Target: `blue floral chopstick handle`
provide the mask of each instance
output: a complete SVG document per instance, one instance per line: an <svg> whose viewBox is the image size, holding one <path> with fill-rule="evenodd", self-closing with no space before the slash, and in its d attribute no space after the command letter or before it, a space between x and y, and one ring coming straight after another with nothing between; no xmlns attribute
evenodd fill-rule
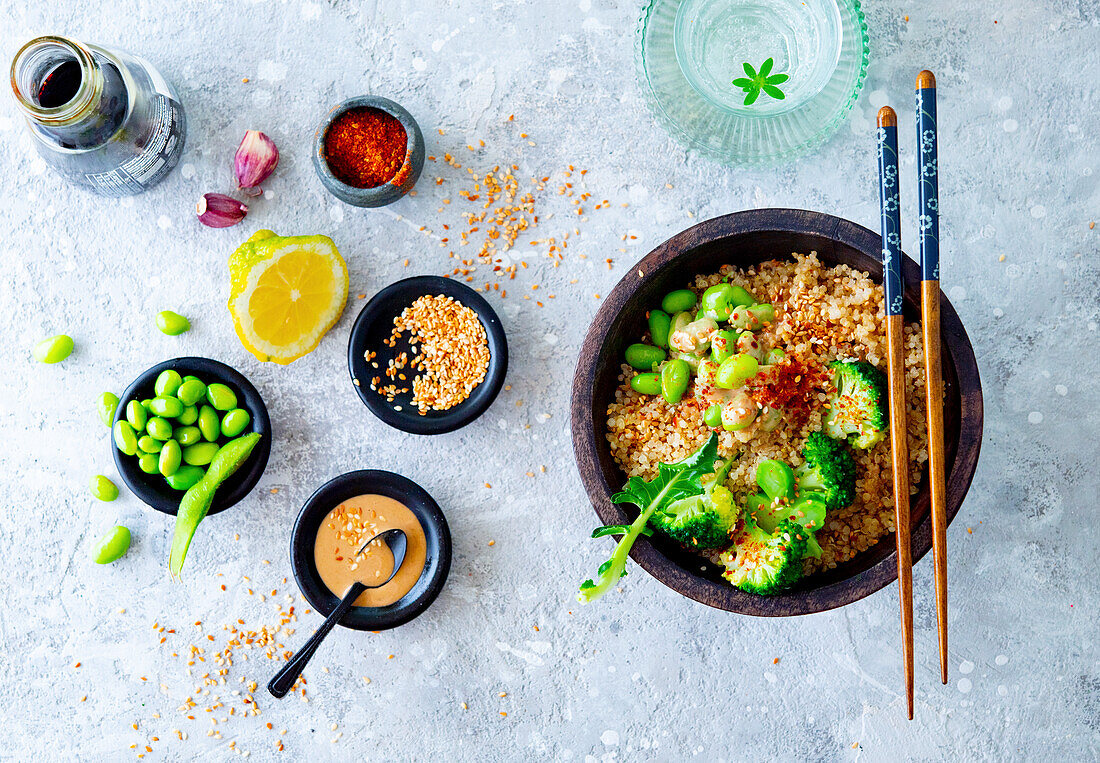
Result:
<svg viewBox="0 0 1100 763"><path fill-rule="evenodd" d="M923 71L918 79L918 86L916 90L916 111L919 163L919 219L918 228L922 273L922 279L926 281L936 281L940 280L939 250L938 168L937 109L935 81L931 72Z"/></svg>
<svg viewBox="0 0 1100 763"><path fill-rule="evenodd" d="M902 313L902 298L903 290L901 260L901 238L899 198L898 153L896 113L888 105L879 110L877 136L880 189L883 282L885 295L886 315L898 315Z"/></svg>

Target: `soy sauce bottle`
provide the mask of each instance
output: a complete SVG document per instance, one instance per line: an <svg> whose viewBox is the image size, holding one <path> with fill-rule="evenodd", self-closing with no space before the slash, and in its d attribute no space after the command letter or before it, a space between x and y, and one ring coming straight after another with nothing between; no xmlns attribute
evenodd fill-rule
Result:
<svg viewBox="0 0 1100 763"><path fill-rule="evenodd" d="M17 53L11 67L11 84L18 104L26 118L39 153L51 167L71 182L105 196L122 196L138 194L158 183L178 162L183 150L186 132L185 112L173 89L148 62L127 53L56 36L46 36L30 41Z"/></svg>

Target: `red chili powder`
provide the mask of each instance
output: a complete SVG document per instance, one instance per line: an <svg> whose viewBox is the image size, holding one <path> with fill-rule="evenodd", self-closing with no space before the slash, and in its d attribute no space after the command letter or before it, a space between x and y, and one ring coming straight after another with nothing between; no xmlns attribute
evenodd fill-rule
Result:
<svg viewBox="0 0 1100 763"><path fill-rule="evenodd" d="M832 373L816 359L806 361L788 354L783 360L746 382L751 397L759 404L780 409L795 422L802 422L816 403L818 393L829 391Z"/></svg>
<svg viewBox="0 0 1100 763"><path fill-rule="evenodd" d="M328 128L324 140L324 157L333 174L344 183L357 188L374 188L394 179L404 163L407 151L407 134L399 119L376 108L361 107L351 109L337 117Z"/></svg>

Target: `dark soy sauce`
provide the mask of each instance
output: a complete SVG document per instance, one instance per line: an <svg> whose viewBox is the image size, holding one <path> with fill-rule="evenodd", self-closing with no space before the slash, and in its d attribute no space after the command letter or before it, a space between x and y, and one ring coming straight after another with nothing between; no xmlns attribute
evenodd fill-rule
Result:
<svg viewBox="0 0 1100 763"><path fill-rule="evenodd" d="M82 81L82 73L80 64L74 59L63 62L53 69L44 79L38 91L37 98L39 105L45 108L55 108L63 105L71 101L79 91Z"/></svg>

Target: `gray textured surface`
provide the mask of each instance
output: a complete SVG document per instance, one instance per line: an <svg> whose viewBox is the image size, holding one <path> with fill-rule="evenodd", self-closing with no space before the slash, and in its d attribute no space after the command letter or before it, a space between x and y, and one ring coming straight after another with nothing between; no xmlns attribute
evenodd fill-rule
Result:
<svg viewBox="0 0 1100 763"><path fill-rule="evenodd" d="M8 97L0 108L0 326L2 450L0 668L5 727L0 756L126 760L150 742L156 759L232 754L228 745L272 758L278 731L293 758L447 759L666 760L1096 759L1100 752L1100 664L1097 657L1096 523L1098 254L1097 95L1100 8L1095 1L870 3L873 63L854 117L821 152L793 166L754 172L732 170L683 154L646 114L633 80L634 2L218 2L178 11L168 2L119 2L106 6L2 1L0 47L6 57L33 34L57 32L125 48L153 60L181 91L191 122L182 166L151 193L119 203L72 191L44 170ZM571 460L565 403L575 354L597 300L648 249L694 220L753 206L801 206L839 214L874 228L878 216L870 124L888 99L900 112L907 242L913 241L912 82L924 65L940 76L945 285L977 348L986 394L986 441L971 495L951 532L951 683L938 685L929 560L916 568L918 719L904 720L895 587L831 614L774 622L739 618L683 600L640 573L629 576L623 593L583 610L571 600L576 583L596 567L608 544L585 540L594 520ZM314 124L331 103L364 91L398 99L422 122L431 153L468 157L467 143L487 140L474 165L517 162L525 176L587 167L588 188L613 206L592 214L558 270L536 256L501 305L512 348L511 388L475 426L434 440L404 436L370 418L348 384L344 350L356 300L315 353L287 368L259 365L238 344L225 311L227 253L256 227L333 236L349 262L353 293L372 293L401 275L447 269L446 250L416 230L458 218L435 212L448 187L422 182L419 195L380 213L346 208L324 195L306 155ZM310 703L258 696L262 716L240 718L239 675L265 683L275 666L256 654L233 665L223 694L239 715L211 727L204 696L192 722L176 710L195 685L171 651L222 633L222 622L271 622L270 588L296 596L287 555L288 528L308 493L337 473L370 465L392 468L422 483L444 506L456 540L452 578L437 604L417 622L381 635L335 632L308 671ZM201 526L180 586L165 571L170 524L126 493L116 504L95 503L84 489L90 474L114 472L92 401L159 360L187 353L210 355L241 368L265 395L276 429L273 457L259 488L245 503ZM284 152L280 170L244 225L221 232L199 227L191 209L201 192L230 189L229 158L246 127L268 131ZM94 537L117 520L133 528L136 543L122 563L99 569L88 560ZM59 367L35 364L28 350L38 338L65 330L76 338L78 351ZM540 198L541 236L561 234L569 204L549 191ZM194 330L176 339L155 332L152 315L168 306L194 318ZM543 308L516 298L534 282L558 296ZM295 648L318 621L303 613L287 646ZM179 629L161 646L153 622Z"/></svg>

